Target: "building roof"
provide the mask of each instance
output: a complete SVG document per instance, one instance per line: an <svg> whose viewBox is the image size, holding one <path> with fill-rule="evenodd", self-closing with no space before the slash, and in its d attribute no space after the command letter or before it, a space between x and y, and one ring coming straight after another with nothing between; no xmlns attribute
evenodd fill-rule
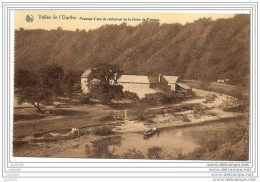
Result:
<svg viewBox="0 0 260 182"><path fill-rule="evenodd" d="M81 78L85 78L91 73L91 69L87 69L81 76Z"/></svg>
<svg viewBox="0 0 260 182"><path fill-rule="evenodd" d="M187 90L192 88L187 85L183 83L178 83L176 84L183 88Z"/></svg>
<svg viewBox="0 0 260 182"><path fill-rule="evenodd" d="M165 79L162 79L162 82L166 82L165 81L169 83L169 84L173 84L177 83L179 77L177 76L161 76Z"/></svg>
<svg viewBox="0 0 260 182"><path fill-rule="evenodd" d="M157 76L148 76L148 79L150 83L159 83L159 77Z"/></svg>
<svg viewBox="0 0 260 182"><path fill-rule="evenodd" d="M134 75L122 75L118 78L117 82L120 83L152 83L149 80L148 76Z"/></svg>

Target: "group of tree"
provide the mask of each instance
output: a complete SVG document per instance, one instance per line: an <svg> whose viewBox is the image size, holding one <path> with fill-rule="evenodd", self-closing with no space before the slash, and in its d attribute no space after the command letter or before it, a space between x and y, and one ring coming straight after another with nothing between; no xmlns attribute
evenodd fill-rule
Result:
<svg viewBox="0 0 260 182"><path fill-rule="evenodd" d="M123 98L123 86L119 85L114 84L114 83L116 79L115 77L119 77L122 73L123 72L121 68L117 65L112 64L100 63L92 68L90 73L87 78L88 78L88 83L91 97L99 100L103 103L105 104L109 104L112 100L119 100Z"/></svg>
<svg viewBox="0 0 260 182"><path fill-rule="evenodd" d="M235 15L233 18L213 20L209 18L202 18L192 23L188 23L184 25L178 24L162 24L151 22L145 22L135 26L130 26L125 23L118 25L105 25L93 30L83 31L51 30L19 30L15 32L15 65L16 69L27 69L32 68L36 69L52 62L62 65L65 69L74 69L80 72L97 64L104 62L112 64L117 64L124 70L126 74L143 74L148 75L153 74L178 75L185 79L197 79L205 81L215 81L218 79L230 79L231 83L245 86L249 83L250 63L250 15Z"/></svg>
<svg viewBox="0 0 260 182"><path fill-rule="evenodd" d="M19 103L27 102L31 104L36 107L39 112L44 113L41 109L41 105L51 104L54 98L58 96L67 95L65 96L71 97L73 84L73 75L71 71L65 72L62 67L54 64L52 65L48 65L43 67L39 70L37 74L26 70L17 70L15 73L15 87L18 87L20 91L19 94Z"/></svg>
<svg viewBox="0 0 260 182"><path fill-rule="evenodd" d="M61 66L55 65L47 65L39 70L38 74L38 78L35 78L35 75L25 70L20 70L16 72L15 82L16 86L20 88L19 101L20 104L24 102L31 103L39 112L43 113L41 105L51 104L55 97L65 95L70 97L72 93L72 89L74 81L74 76L72 71L65 72ZM118 65L102 63L95 66L91 70L91 72L88 76L88 82L90 93L91 98L100 100L104 104L109 104L113 100L119 100L123 98L123 86L112 83L116 80L115 76L119 77L123 71ZM81 79L78 76L77 80Z"/></svg>

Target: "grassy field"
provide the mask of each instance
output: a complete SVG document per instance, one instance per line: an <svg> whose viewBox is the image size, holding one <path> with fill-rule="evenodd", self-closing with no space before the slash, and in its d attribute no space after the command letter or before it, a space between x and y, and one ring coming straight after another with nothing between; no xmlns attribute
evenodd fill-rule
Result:
<svg viewBox="0 0 260 182"><path fill-rule="evenodd" d="M214 82L204 82L196 80L184 80L183 82L193 88L201 89L204 90L211 91L228 95L235 97L240 99L249 100L249 88L245 88L240 86L237 86L226 84Z"/></svg>

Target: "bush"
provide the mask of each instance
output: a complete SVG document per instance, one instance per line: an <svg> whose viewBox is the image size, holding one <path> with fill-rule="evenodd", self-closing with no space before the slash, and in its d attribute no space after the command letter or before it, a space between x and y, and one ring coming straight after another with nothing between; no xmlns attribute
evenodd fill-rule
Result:
<svg viewBox="0 0 260 182"><path fill-rule="evenodd" d="M98 127L94 129L94 134L97 135L101 136L105 136L113 134L112 128L110 127L104 126L100 126L102 127Z"/></svg>
<svg viewBox="0 0 260 182"><path fill-rule="evenodd" d="M181 100L185 99L186 95L185 97L185 94L181 93L177 93L176 95L175 93L175 99L177 100Z"/></svg>
<svg viewBox="0 0 260 182"><path fill-rule="evenodd" d="M129 149L128 152L124 153L122 157L124 159L144 159L145 157L142 152L137 150L134 148L133 149Z"/></svg>
<svg viewBox="0 0 260 182"><path fill-rule="evenodd" d="M153 147L149 149L148 150L148 158L151 159L160 159L161 158L162 148L157 146Z"/></svg>
<svg viewBox="0 0 260 182"><path fill-rule="evenodd" d="M127 100L136 101L140 100L137 94L132 92L126 91L124 92L123 93L123 98Z"/></svg>
<svg viewBox="0 0 260 182"><path fill-rule="evenodd" d="M226 149L223 153L221 157L223 161L224 160L233 160L234 154L234 152L230 149Z"/></svg>
<svg viewBox="0 0 260 182"><path fill-rule="evenodd" d="M165 95L167 94L161 93L154 93L152 94L146 94L144 98L141 99L142 102L145 102L151 104L159 105L169 103L171 100Z"/></svg>
<svg viewBox="0 0 260 182"><path fill-rule="evenodd" d="M204 103L211 103L218 97L215 95L210 95L206 97Z"/></svg>
<svg viewBox="0 0 260 182"><path fill-rule="evenodd" d="M88 94L84 95L79 99L79 101L81 104L86 104L90 103L90 95Z"/></svg>
<svg viewBox="0 0 260 182"><path fill-rule="evenodd" d="M138 121L145 121L146 119L144 115L145 114L139 114L137 118Z"/></svg>
<svg viewBox="0 0 260 182"><path fill-rule="evenodd" d="M190 122L190 120L188 116L186 115L188 114L183 114L182 117L182 121L186 122Z"/></svg>
<svg viewBox="0 0 260 182"><path fill-rule="evenodd" d="M110 121L123 120L120 118L112 112L110 114L105 116L101 117L99 121Z"/></svg>
<svg viewBox="0 0 260 182"><path fill-rule="evenodd" d="M249 98L246 98L248 97L244 94L245 90L245 89L241 87L237 87L239 88L234 89L227 94L230 95L241 100L249 100Z"/></svg>

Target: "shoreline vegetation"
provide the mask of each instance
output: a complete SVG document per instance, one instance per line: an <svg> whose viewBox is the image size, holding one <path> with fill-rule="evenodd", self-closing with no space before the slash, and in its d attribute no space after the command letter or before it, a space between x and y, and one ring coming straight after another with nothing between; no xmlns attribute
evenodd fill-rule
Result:
<svg viewBox="0 0 260 182"><path fill-rule="evenodd" d="M21 108L15 108L14 137L14 156L63 157L73 151L77 151L78 147L101 139L119 136L129 133L141 133L145 130L155 127L159 130L179 129L199 126L210 125L216 123L229 123L229 121L238 121L239 125L233 124L235 128L242 132L236 133L233 128L227 141L218 143L216 138L201 143L201 147L193 151L189 154L184 155L179 150L178 158L171 156L175 159L215 159L220 159L222 155L229 160L247 160L246 150L248 141L248 121L248 112L245 108L243 112L234 110L230 111L224 111L228 108L238 109L239 99L224 94L206 91L197 89L193 89L195 94L193 98L171 104L163 104L151 107L145 104L134 105L135 102L127 101L129 102L120 101L107 106L96 103L88 104L64 105L64 108L50 108L48 105L45 109L49 110L49 114L44 117L38 118L41 114L35 114L33 119L29 119L24 116L36 111L29 107ZM119 158L140 158L141 154L139 150L131 149ZM64 135L70 131L72 126L79 129L80 136L73 135L66 137L62 137L58 138L54 136L54 132ZM232 148L237 147L238 143L243 146L242 156L230 157L235 154ZM157 153L149 156L156 156L152 159L166 159L166 156L159 157ZM150 150L159 153L162 149L156 148ZM127 110L127 117L129 121L125 123L125 110ZM68 146L64 155L64 149L61 145ZM221 155L217 153L217 149L221 150ZM232 139L236 141L232 145ZM232 151L225 151L230 149Z"/></svg>

